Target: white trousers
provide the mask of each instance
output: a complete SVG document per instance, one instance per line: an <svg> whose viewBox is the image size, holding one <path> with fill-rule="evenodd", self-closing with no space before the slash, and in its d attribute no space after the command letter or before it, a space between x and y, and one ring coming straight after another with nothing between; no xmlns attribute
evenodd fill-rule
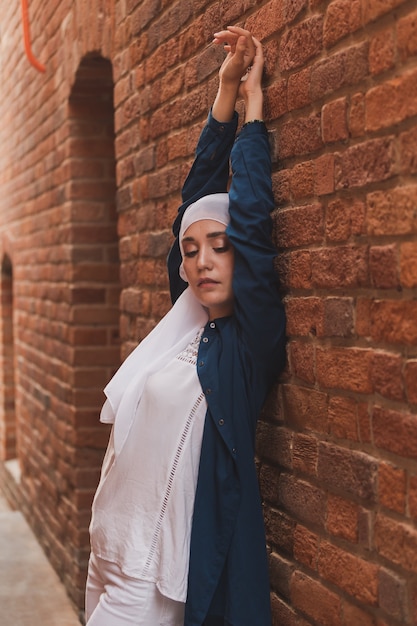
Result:
<svg viewBox="0 0 417 626"><path fill-rule="evenodd" d="M89 564L86 588L86 618L87 626L183 626L184 620L184 603L175 601L165 597L159 592L155 584L145 581L125 576L117 565L104 560L91 554Z"/></svg>

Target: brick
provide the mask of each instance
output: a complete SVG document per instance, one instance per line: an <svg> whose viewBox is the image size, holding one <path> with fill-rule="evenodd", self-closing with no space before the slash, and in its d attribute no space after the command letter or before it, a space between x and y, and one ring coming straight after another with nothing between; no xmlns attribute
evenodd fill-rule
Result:
<svg viewBox="0 0 417 626"><path fill-rule="evenodd" d="M417 216L414 211L417 201L417 186L409 185L382 192L378 191L368 194L367 199L367 232L372 235L399 235L412 234L417 232Z"/></svg>
<svg viewBox="0 0 417 626"><path fill-rule="evenodd" d="M326 350L317 349L316 354L316 374L318 382L324 387L330 389L338 388L361 393L370 393L372 390L371 371L372 359L372 352L364 349L348 348L330 348Z"/></svg>
<svg viewBox="0 0 417 626"><path fill-rule="evenodd" d="M395 54L396 52L395 37L394 33L392 29L387 29L379 32L371 39L369 51L369 65L371 74L375 75L385 71L391 68L395 65Z"/></svg>
<svg viewBox="0 0 417 626"><path fill-rule="evenodd" d="M291 167L290 176L290 185L292 198L296 201L304 197L314 195L314 165L312 161L307 161ZM321 209L320 205L314 204L303 207L299 207L306 209L317 210ZM314 235L314 229L312 225L313 233Z"/></svg>
<svg viewBox="0 0 417 626"><path fill-rule="evenodd" d="M375 341L391 344L399 343L405 345L415 345L417 342L417 303L411 300L375 300L370 303L369 310L369 335Z"/></svg>
<svg viewBox="0 0 417 626"><path fill-rule="evenodd" d="M401 160L401 170L405 173L417 173L417 128L412 128L412 129L401 134L399 140Z"/></svg>
<svg viewBox="0 0 417 626"><path fill-rule="evenodd" d="M259 474L259 480L260 488L263 500L274 506L279 506L278 492L279 476L279 472L277 472L276 468L265 464L261 466Z"/></svg>
<svg viewBox="0 0 417 626"><path fill-rule="evenodd" d="M281 80L267 88L265 95L265 103L264 107L265 111L264 116L265 120L272 121L281 118L287 111L287 80Z"/></svg>
<svg viewBox="0 0 417 626"><path fill-rule="evenodd" d="M317 461L318 455L317 440L314 436L306 435L299 433L295 433L293 438L292 461L292 465L294 469L306 474L317 475Z"/></svg>
<svg viewBox="0 0 417 626"><path fill-rule="evenodd" d="M358 528L359 508L355 503L335 495L329 494L327 503L326 526L327 531L335 537L339 537L347 541L354 543L358 542Z"/></svg>
<svg viewBox="0 0 417 626"><path fill-rule="evenodd" d="M334 445L324 443L319 445L318 470L318 477L320 482L334 492L338 492L341 490L347 494L370 502L374 502L376 497L377 467L375 459L363 453L345 449Z"/></svg>
<svg viewBox="0 0 417 626"><path fill-rule="evenodd" d="M284 5L284 11L285 18L287 23L294 21L304 10L308 8L308 0L285 0Z"/></svg>
<svg viewBox="0 0 417 626"><path fill-rule="evenodd" d="M344 37L352 33L361 26L361 4L359 0L335 0L329 4L326 14L324 25L323 43L326 48L333 46L338 41Z"/></svg>
<svg viewBox="0 0 417 626"><path fill-rule="evenodd" d="M287 428L279 427L275 425L268 425L261 422L258 426L257 437L257 452L258 456L262 457L264 461L269 461L285 468L292 468L292 456L291 452L292 444L292 434Z"/></svg>
<svg viewBox="0 0 417 626"><path fill-rule="evenodd" d="M393 10L395 8L404 4L405 0L379 0L376 2L372 2L368 3L364 8L364 18L365 22L371 22Z"/></svg>
<svg viewBox="0 0 417 626"><path fill-rule="evenodd" d="M269 560L269 567L271 588L287 600L288 600L290 594L289 589L291 575L293 568L291 561L285 559L274 553L271 553Z"/></svg>
<svg viewBox="0 0 417 626"><path fill-rule="evenodd" d="M379 568L375 564L367 562L351 554L328 542L322 542L320 546L318 564L318 570L321 576L330 582L339 587L352 597L368 605L377 605L378 583L378 572Z"/></svg>
<svg viewBox="0 0 417 626"><path fill-rule="evenodd" d="M324 527L325 511L325 496L324 492L307 482L297 479L293 476L281 474L279 484L279 492L281 507L292 517L299 521L320 527Z"/></svg>
<svg viewBox="0 0 417 626"><path fill-rule="evenodd" d="M362 187L374 183L386 180L393 176L396 172L396 165L393 138L388 137L386 138L369 140L363 143L348 148L345 152L337 154L335 158L335 185L336 189L340 189Z"/></svg>
<svg viewBox="0 0 417 626"><path fill-rule="evenodd" d="M282 557L288 556L292 558L293 550L293 541L295 522L285 513L281 511L277 511L268 507L264 507L264 518L267 542L277 547L278 551Z"/></svg>
<svg viewBox="0 0 417 626"><path fill-rule="evenodd" d="M323 237L323 210L320 204L307 205L306 206L282 210L279 214L280 244L288 248L319 242Z"/></svg>
<svg viewBox="0 0 417 626"><path fill-rule="evenodd" d="M326 144L344 140L348 138L347 111L347 98L341 98L323 106L322 111L322 126L323 140Z"/></svg>
<svg viewBox="0 0 417 626"><path fill-rule="evenodd" d="M159 176L152 174L148 177L148 188L149 194L153 199L160 198L168 194L168 189L178 190L181 186L180 179L180 168L173 166L175 167L169 167L162 171Z"/></svg>
<svg viewBox="0 0 417 626"><path fill-rule="evenodd" d="M372 360L372 371L371 376L374 388L374 390L382 396L391 399L400 401L404 399L403 383L402 374L403 361L400 356L385 352L380 351L376 351Z"/></svg>
<svg viewBox="0 0 417 626"><path fill-rule="evenodd" d="M314 368L315 364L314 353L314 346L310 343L292 341L289 345L289 349L290 369L294 376L308 383L314 383L315 379L315 373Z"/></svg>
<svg viewBox="0 0 417 626"><path fill-rule="evenodd" d="M330 154L325 154L314 160L313 164L315 183L315 193L320 196L330 194L334 192L334 156Z"/></svg>
<svg viewBox="0 0 417 626"><path fill-rule="evenodd" d="M407 572L411 572L415 573L417 569L417 532L414 528L407 524L387 517L381 513L376 515L375 528L375 547L379 555L383 557L389 562L401 568Z"/></svg>
<svg viewBox="0 0 417 626"><path fill-rule="evenodd" d="M308 117L285 123L281 129L280 143L278 155L281 159L313 153L322 147L321 130L321 122L319 114L313 114Z"/></svg>
<svg viewBox="0 0 417 626"><path fill-rule="evenodd" d="M407 397L409 401L414 404L417 404L417 360L413 360L409 359L411 360L406 361L404 377L405 377L405 381Z"/></svg>
<svg viewBox="0 0 417 626"><path fill-rule="evenodd" d="M120 212L130 208L131 204L131 187L125 187L125 188L118 190L116 197L117 206L117 210Z"/></svg>
<svg viewBox="0 0 417 626"><path fill-rule="evenodd" d="M361 93L357 93L352 95L350 105L350 109L348 112L348 124L351 136L354 137L359 137L364 135L366 122L365 115L365 95Z"/></svg>
<svg viewBox="0 0 417 626"><path fill-rule="evenodd" d="M378 495L380 503L388 509L401 513L405 513L406 485L406 480L405 471L390 464L384 462L380 464L378 472Z"/></svg>
<svg viewBox="0 0 417 626"><path fill-rule="evenodd" d="M367 250L363 247L347 246L338 247L314 249L311 253L312 284L318 288L322 288L363 287L369 284L368 273Z"/></svg>
<svg viewBox="0 0 417 626"><path fill-rule="evenodd" d="M379 448L386 450L405 458L415 458L417 450L417 423L413 414L404 413L379 407L375 407L372 418L372 427L375 445Z"/></svg>
<svg viewBox="0 0 417 626"><path fill-rule="evenodd" d="M403 243L400 248L400 270L401 284L407 288L412 288L417 286L417 244L413 241L408 243Z"/></svg>
<svg viewBox="0 0 417 626"><path fill-rule="evenodd" d="M397 44L401 59L405 61L410 57L415 55L417 52L417 11L414 11L398 20L397 27Z"/></svg>
<svg viewBox="0 0 417 626"><path fill-rule="evenodd" d="M296 69L304 65L307 61L315 56L320 52L322 45L323 18L320 16L314 16L292 27L282 36L280 44L280 66L281 70L286 71Z"/></svg>
<svg viewBox="0 0 417 626"><path fill-rule="evenodd" d="M187 59L198 50L198 48L207 43L206 35L204 25L204 16L201 16L193 20L193 24L179 34L179 55L181 60Z"/></svg>
<svg viewBox="0 0 417 626"><path fill-rule="evenodd" d="M318 432L327 432L327 395L316 390L293 385L282 385L281 389L283 406L287 423L291 425Z"/></svg>
<svg viewBox="0 0 417 626"><path fill-rule="evenodd" d="M397 245L390 245L370 247L370 253L369 257L371 278L373 285L378 288L385 289L395 288L399 285L398 266L398 252Z"/></svg>
<svg viewBox="0 0 417 626"><path fill-rule="evenodd" d="M294 533L294 556L296 560L299 563L307 567L313 571L317 571L317 566L320 540L318 536L305 527L297 523Z"/></svg>
<svg viewBox="0 0 417 626"><path fill-rule="evenodd" d="M311 266L311 255L309 251L300 250L287 254L278 256L277 264L277 268L281 281L282 285L288 288L311 288L312 285L311 276L312 271Z"/></svg>
<svg viewBox="0 0 417 626"><path fill-rule="evenodd" d="M330 591L320 583L307 576L303 572L295 571L292 577L291 584L291 598L293 607L301 611L315 622L323 626L341 626L341 603L340 599L334 592Z"/></svg>
<svg viewBox="0 0 417 626"><path fill-rule="evenodd" d="M277 65L278 60L279 48L279 42L276 38L264 45L264 72L263 74L265 81L269 81L274 78L275 74L275 69ZM286 86L286 80L278 81L282 83ZM254 2L257 0L251 0Z"/></svg>
<svg viewBox="0 0 417 626"><path fill-rule="evenodd" d="M311 96L313 100L319 100L328 94L333 93L342 87L355 85L363 80L368 74L368 47L367 42L356 46L353 46L321 61L312 67L310 80L311 82Z"/></svg>
<svg viewBox="0 0 417 626"><path fill-rule="evenodd" d="M272 626L299 626L299 620L296 621L296 615L292 608L280 598L274 594L271 594L272 623Z"/></svg>
<svg viewBox="0 0 417 626"><path fill-rule="evenodd" d="M282 0L270 0L268 3L246 20L246 28L264 38L280 31L285 23L285 19L284 6Z"/></svg>
<svg viewBox="0 0 417 626"><path fill-rule="evenodd" d="M292 297L286 301L287 324L286 331L291 336L301 336L318 335L318 327L323 327L323 323L324 313L324 304L323 300L317 297L306 297L302 298Z"/></svg>
<svg viewBox="0 0 417 626"><path fill-rule="evenodd" d="M366 96L366 125L368 130L377 130L391 126L410 117L415 115L417 110L416 99L417 92L416 81L417 72L415 71L406 74L398 78L371 89ZM380 116L381 107L384 102L384 116Z"/></svg>
<svg viewBox="0 0 417 626"><path fill-rule="evenodd" d="M344 626L350 626L356 624L363 626L377 626L376 618L375 618L369 613L359 608L355 605L344 602L342 609L344 618L343 622ZM378 621L378 626L384 626L382 622Z"/></svg>
<svg viewBox="0 0 417 626"><path fill-rule="evenodd" d="M349 337L353 335L353 300L349 298L327 298L324 302L324 317L322 329L318 329L317 335L325 337Z"/></svg>
<svg viewBox="0 0 417 626"><path fill-rule="evenodd" d="M103 288L88 287L84 288L80 287L71 290L71 301L73 305L80 304L86 304L103 303L104 305L106 293Z"/></svg>
<svg viewBox="0 0 417 626"><path fill-rule="evenodd" d="M364 230L365 218L365 208L362 202L349 197L348 199L339 199L329 202L326 214L326 236L329 241L338 242L348 241L353 236L362 234Z"/></svg>
<svg viewBox="0 0 417 626"><path fill-rule="evenodd" d="M310 78L311 68L306 68L294 73L289 76L287 89L288 97L288 110L291 111L295 109L301 109L311 103L310 82Z"/></svg>
<svg viewBox="0 0 417 626"><path fill-rule="evenodd" d="M382 610L386 612L390 616L400 621L406 620L406 611L407 597L406 580L402 579L392 572L383 568L381 568L379 572L379 604Z"/></svg>
<svg viewBox="0 0 417 626"><path fill-rule="evenodd" d="M335 396L335 397L330 398L328 415L329 419L329 430L331 434L340 439L348 439L351 441L358 441L359 439L358 419L357 410L357 402L351 398Z"/></svg>

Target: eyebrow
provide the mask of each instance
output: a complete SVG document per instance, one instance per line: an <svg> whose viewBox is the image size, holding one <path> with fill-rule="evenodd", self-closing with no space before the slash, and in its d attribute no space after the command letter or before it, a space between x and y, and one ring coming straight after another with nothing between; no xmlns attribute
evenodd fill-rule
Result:
<svg viewBox="0 0 417 626"><path fill-rule="evenodd" d="M215 238L224 235L228 236L227 235L225 230L223 231L219 231L211 232L206 235L206 238L210 239ZM182 241L185 242L190 242L195 241L195 238L194 238L190 236L186 236L188 237L183 237Z"/></svg>

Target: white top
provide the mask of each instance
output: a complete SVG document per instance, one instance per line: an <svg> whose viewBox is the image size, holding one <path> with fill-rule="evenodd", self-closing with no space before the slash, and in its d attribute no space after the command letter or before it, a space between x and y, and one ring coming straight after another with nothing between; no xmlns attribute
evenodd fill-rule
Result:
<svg viewBox="0 0 417 626"><path fill-rule="evenodd" d="M125 443L116 459L111 438L103 465L101 479L93 504L93 514L90 528L92 551L101 558L117 563L125 575L156 583L162 594L177 601L186 602L190 535L204 423L207 406L197 375L196 360L202 328L189 346L160 370L149 375Z"/></svg>

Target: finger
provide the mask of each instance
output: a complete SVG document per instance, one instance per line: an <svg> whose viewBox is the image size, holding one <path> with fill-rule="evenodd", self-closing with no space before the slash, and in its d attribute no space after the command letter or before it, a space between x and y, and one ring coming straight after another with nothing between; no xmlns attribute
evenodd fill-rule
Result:
<svg viewBox="0 0 417 626"><path fill-rule="evenodd" d="M240 36L244 36L250 38L251 38L251 33L247 30L237 26L228 26L227 29L229 32L237 34Z"/></svg>
<svg viewBox="0 0 417 626"><path fill-rule="evenodd" d="M254 44L257 51L262 52L263 49L262 46L261 42L259 40L252 36L252 40Z"/></svg>
<svg viewBox="0 0 417 626"><path fill-rule="evenodd" d="M213 41L216 43L233 42L231 41L236 42L238 38L238 35L227 30L225 30L214 33L213 37Z"/></svg>

